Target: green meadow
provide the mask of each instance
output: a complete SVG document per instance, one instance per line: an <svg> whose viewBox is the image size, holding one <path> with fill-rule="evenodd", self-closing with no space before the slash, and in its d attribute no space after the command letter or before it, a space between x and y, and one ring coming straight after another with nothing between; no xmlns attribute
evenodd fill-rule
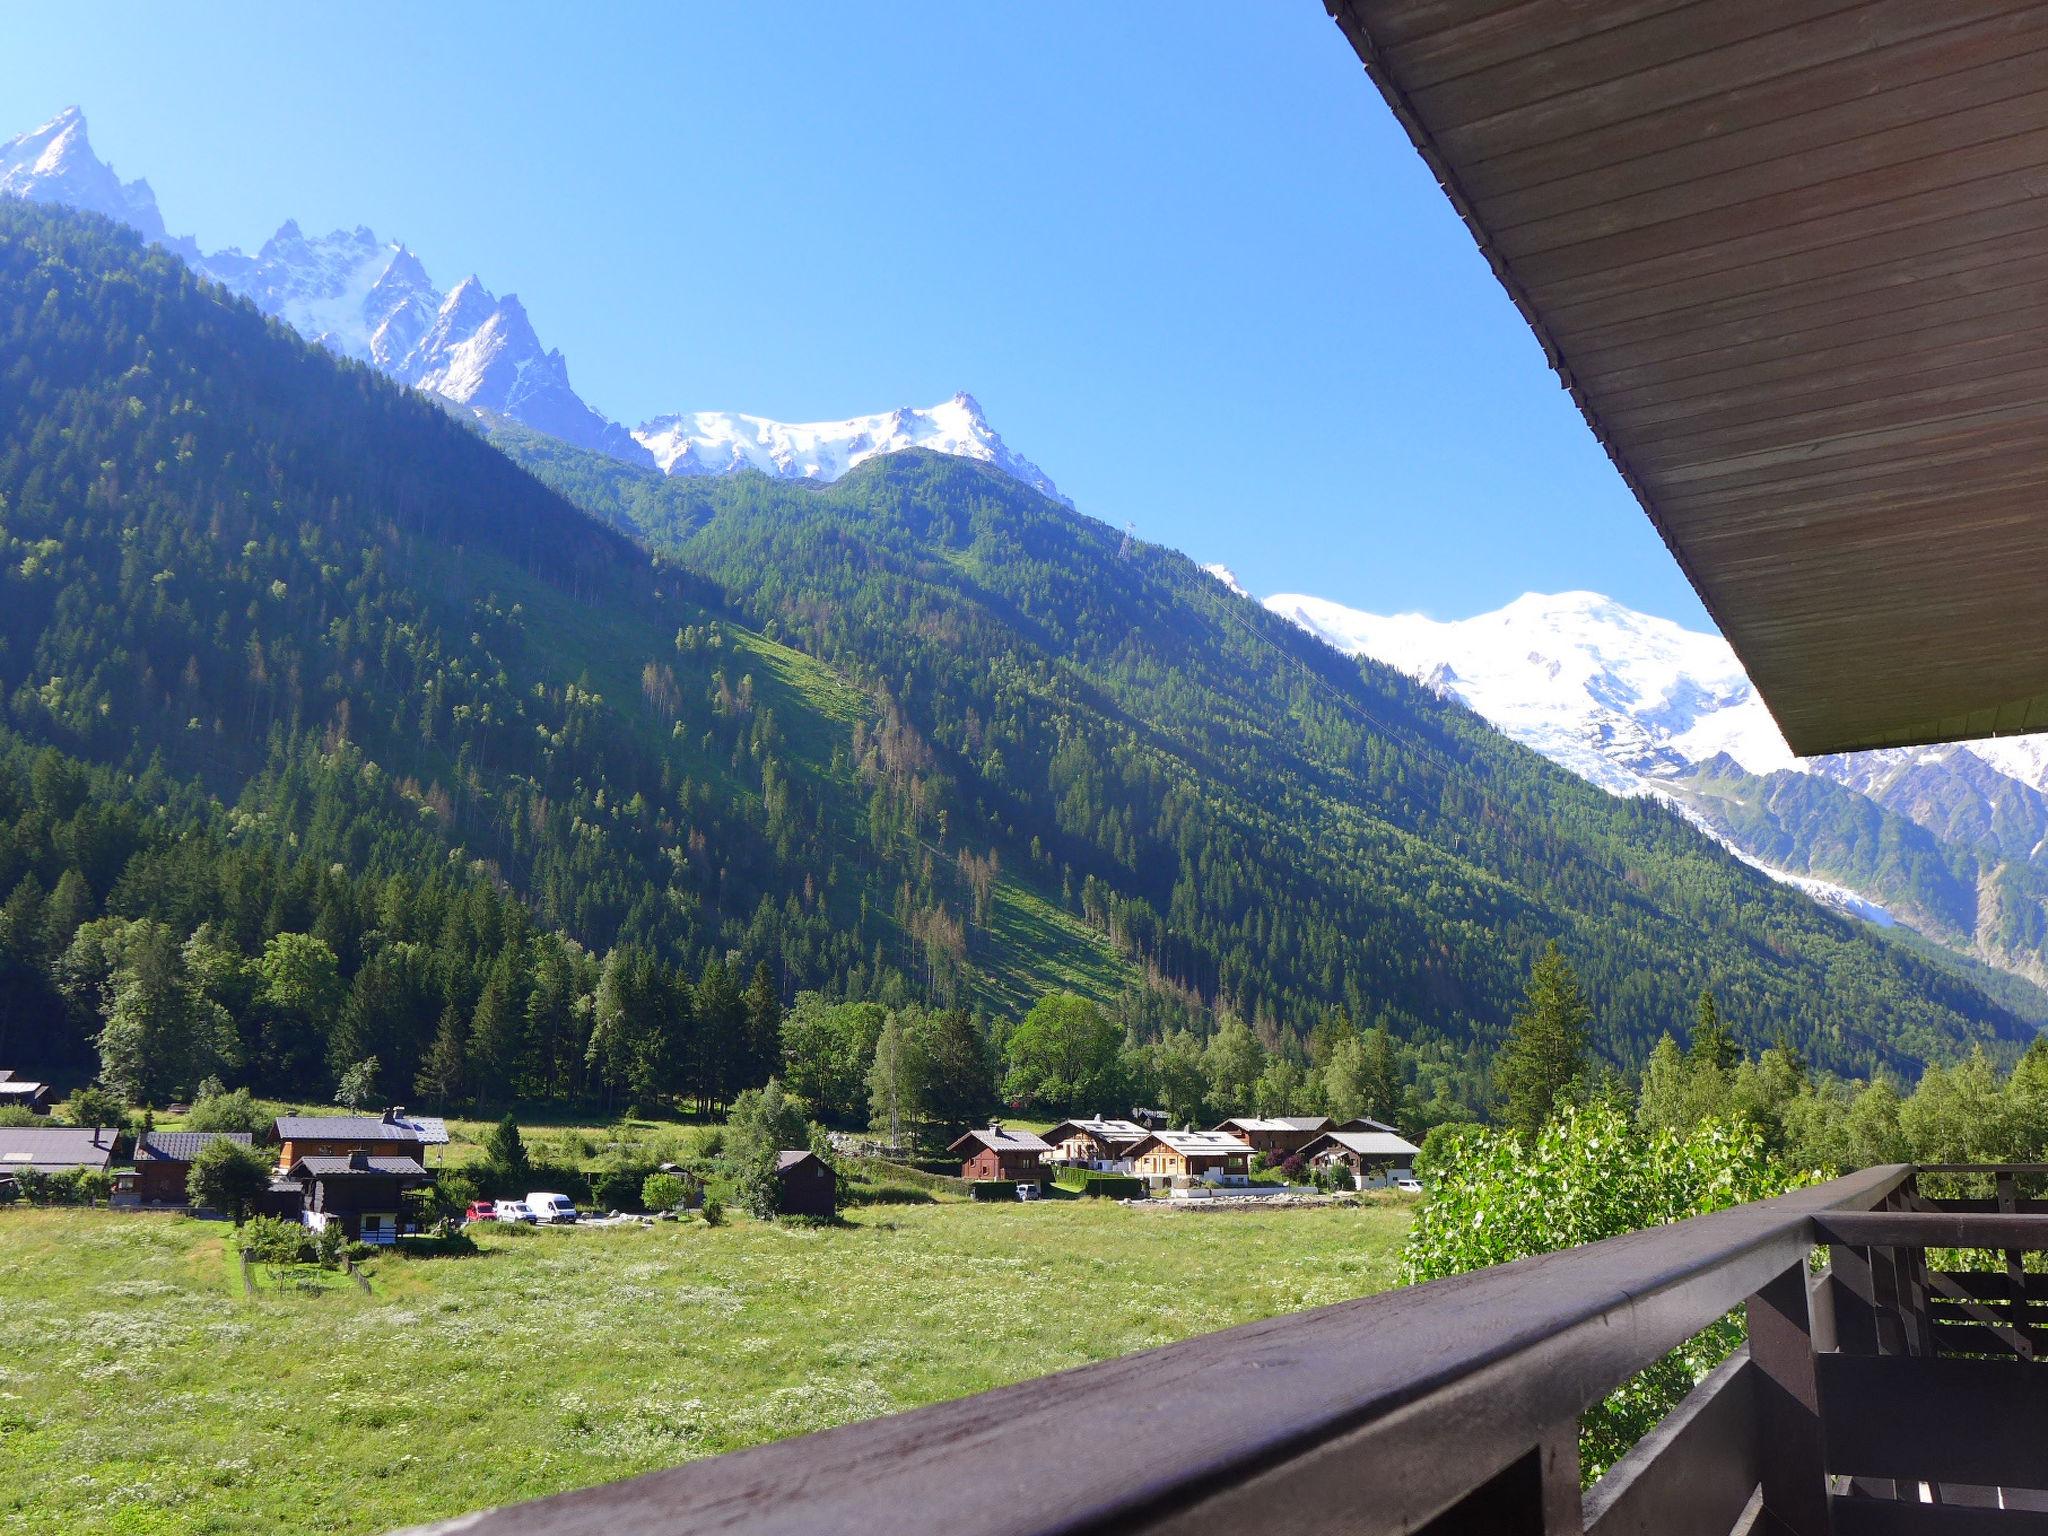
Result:
<svg viewBox="0 0 2048 1536"><path fill-rule="evenodd" d="M91 1533L367 1533L593 1483L1070 1368L1233 1324L1370 1293L1391 1286L1410 1207L1393 1202L1270 1211L1166 1212L1074 1201L1003 1207L956 1202L860 1207L834 1227L689 1222L614 1229L491 1231L468 1257L377 1257L364 1266L370 1289L259 1275L252 1295L225 1225L172 1216L16 1206L0 1215L0 1531Z"/></svg>

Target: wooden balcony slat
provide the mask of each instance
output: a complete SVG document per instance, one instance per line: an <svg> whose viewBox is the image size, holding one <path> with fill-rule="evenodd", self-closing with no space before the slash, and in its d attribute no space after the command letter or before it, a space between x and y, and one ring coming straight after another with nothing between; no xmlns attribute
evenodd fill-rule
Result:
<svg viewBox="0 0 2048 1536"><path fill-rule="evenodd" d="M1898 1212L1823 1213L1815 1219L1816 1242L1881 1248L2048 1249L2048 1215L1914 1211Z"/></svg>
<svg viewBox="0 0 2048 1536"><path fill-rule="evenodd" d="M1835 1536L2048 1536L2048 1514L2016 1510L1884 1500L1839 1495L1830 1501Z"/></svg>
<svg viewBox="0 0 2048 1536"><path fill-rule="evenodd" d="M1602 1477L1586 1497L1585 1517L1586 1536L1728 1536L1759 1487L1760 1475L1755 1419L1756 1372L1745 1346L1712 1372L1648 1435Z"/></svg>
<svg viewBox="0 0 2048 1536"><path fill-rule="evenodd" d="M1827 1470L1836 1475L1992 1485L2034 1486L2048 1480L2048 1379L2031 1365L2014 1360L1852 1356L1836 1354L1816 1357Z"/></svg>

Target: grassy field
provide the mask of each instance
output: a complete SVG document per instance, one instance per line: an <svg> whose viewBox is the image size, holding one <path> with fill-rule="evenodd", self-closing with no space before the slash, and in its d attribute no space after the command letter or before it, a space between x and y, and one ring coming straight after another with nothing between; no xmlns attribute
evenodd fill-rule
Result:
<svg viewBox="0 0 2048 1536"><path fill-rule="evenodd" d="M372 1260L370 1295L355 1288L246 1290L224 1226L178 1217L18 1207L0 1215L0 1531L94 1533L369 1532L604 1480L1099 1360L1235 1323L1369 1293L1390 1286L1409 1210L1402 1204L1257 1212L1171 1213L1065 1201L1041 1206L934 1205L866 1208L835 1228L734 1225L488 1233L475 1257Z"/></svg>

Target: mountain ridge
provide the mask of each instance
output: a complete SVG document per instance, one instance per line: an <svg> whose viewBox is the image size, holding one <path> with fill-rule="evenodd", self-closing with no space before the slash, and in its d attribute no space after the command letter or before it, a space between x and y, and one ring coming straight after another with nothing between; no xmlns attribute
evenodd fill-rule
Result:
<svg viewBox="0 0 2048 1536"><path fill-rule="evenodd" d="M963 392L930 407L908 407L830 422L788 423L732 411L666 412L629 429L592 408L572 386L564 354L543 344L517 294L493 296L474 273L444 293L434 286L418 256L400 241L384 241L365 225L310 237L290 218L252 256L233 247L205 254L190 237L170 237L147 181L122 182L91 148L84 113L75 106L0 146L0 193L74 207L122 221L313 342L464 407L504 416L573 444L678 475L723 474L750 467L785 478L830 482L874 454L919 446L986 462L1044 493L1066 500L1043 470L1005 444L971 396Z"/></svg>
<svg viewBox="0 0 2048 1536"><path fill-rule="evenodd" d="M1664 798L1760 869L1856 916L1883 923L1896 919L1961 953L2041 983L2048 982L2048 958L2038 938L2048 914L2048 735L1800 759L1793 756L1727 642L1588 592L1525 595L1495 611L1448 622L1414 614L1380 615L1300 593L1275 593L1265 605L1349 655L1368 655L1467 705L1507 734L1612 793Z"/></svg>

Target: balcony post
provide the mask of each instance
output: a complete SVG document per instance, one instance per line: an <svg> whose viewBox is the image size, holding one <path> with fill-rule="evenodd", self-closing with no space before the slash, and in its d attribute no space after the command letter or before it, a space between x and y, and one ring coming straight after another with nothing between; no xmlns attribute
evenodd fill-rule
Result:
<svg viewBox="0 0 2048 1536"><path fill-rule="evenodd" d="M1779 1274L1748 1300L1747 1314L1750 1354L1758 1373L1756 1427L1763 1510L1760 1529L1775 1536L1829 1536L1830 1522L1806 1268L1803 1260Z"/></svg>

